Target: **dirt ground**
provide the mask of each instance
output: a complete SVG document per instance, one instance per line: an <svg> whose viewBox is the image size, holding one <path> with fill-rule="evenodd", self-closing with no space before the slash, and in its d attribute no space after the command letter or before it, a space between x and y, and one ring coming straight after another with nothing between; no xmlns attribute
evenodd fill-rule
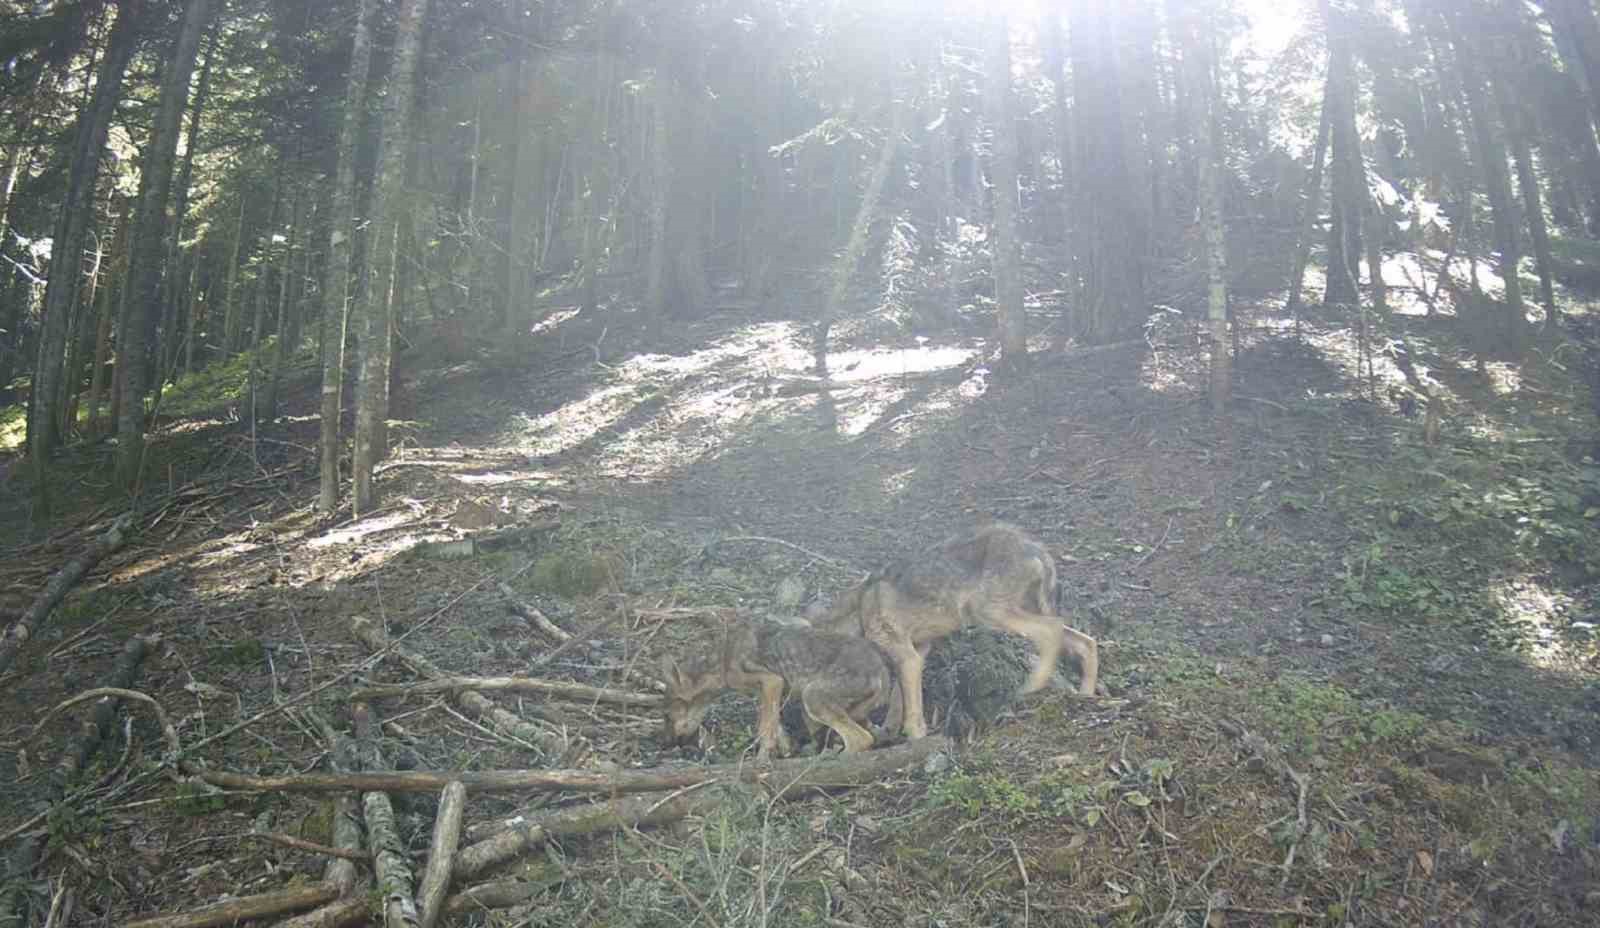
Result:
<svg viewBox="0 0 1600 928"><path fill-rule="evenodd" d="M37 724L49 707L102 682L130 634L162 636L133 686L163 705L186 747L284 705L193 754L209 768L275 775L323 768L317 716L347 731L352 689L416 677L390 661L368 668L350 620L367 616L448 673L514 674L639 690L624 674L696 644L701 610L724 605L783 615L977 519L1006 519L1039 536L1057 556L1069 621L1100 639L1107 697L1080 701L1063 686L989 713L974 711L959 679L929 699L959 747L880 785L775 805L733 797L718 812L673 827L558 840L507 871L538 890L517 907L461 916L475 923L610 925L1593 925L1600 916L1600 698L1594 541L1567 517L1597 430L1573 365L1493 363L1482 376L1453 340L1449 317L1396 316L1395 331L1439 379L1448 415L1434 446L1389 391L1404 382L1387 355L1362 375L1351 331L1311 316L1299 337L1274 313L1243 313L1234 413L1224 428L1207 413L1204 356L1193 330L1159 326L1146 342L1097 351L1039 351L1025 379L996 379L976 337L888 338L868 324L842 331L826 390L808 378L806 330L779 309L726 311L674 327L672 343L643 353L626 313L552 314L541 336L512 354L419 333L403 355L378 511L317 521L315 380L293 383L282 422L253 433L226 402L166 418L156 450L162 503L133 541L94 569L0 684L0 832L40 811L60 749L89 715L82 703ZM42 908L69 888L81 917L122 921L321 878L324 857L251 837L267 831L328 843L331 802L318 794L205 790L146 772L164 749L152 714L128 704L132 743L115 727L76 807L43 823L48 879L20 887ZM593 702L489 694L544 733L538 744L507 737L438 694L374 703L394 763L423 770L582 767L599 771L752 755L753 700L729 693L711 714L703 752L669 749L650 710ZM80 447L63 457L62 489L84 504L44 543L21 532L21 493L5 501L4 608L17 610L121 509L105 486L110 450ZM584 798L529 791L472 797L468 824ZM427 854L434 796L397 797L402 836L418 864ZM563 654L513 607L501 585L580 641ZM500 541L460 558L445 544L468 536Z"/></svg>

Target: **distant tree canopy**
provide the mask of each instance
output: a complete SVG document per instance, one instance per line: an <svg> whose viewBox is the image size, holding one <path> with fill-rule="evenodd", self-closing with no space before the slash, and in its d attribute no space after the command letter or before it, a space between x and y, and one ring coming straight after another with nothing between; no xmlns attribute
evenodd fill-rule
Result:
<svg viewBox="0 0 1600 928"><path fill-rule="evenodd" d="M29 402L28 452L41 469L61 442L118 433L119 481L140 486L142 436L164 383L244 353L250 370L249 419L271 422L285 365L314 341L323 363L323 511L337 508L345 377L355 385L355 504L371 507L370 470L383 456L395 333L442 324L512 354L554 304L571 300L587 313L634 305L649 332L736 299L784 306L817 326L819 363L826 366L828 325L837 317L884 309L916 325L935 324L963 305L992 313L992 338L1011 361L1025 360L1030 333L1084 346L1136 338L1156 306L1208 311L1214 352L1224 351L1234 301L1280 300L1294 317L1310 298L1354 312L1387 312L1386 258L1408 253L1429 304L1446 289L1491 351L1521 351L1536 324L1558 322L1552 281L1580 271L1566 245L1600 233L1600 29L1591 0L1302 0L1298 3L1073 0L989 14L977 4L896 2L837 5L767 0L704 4L503 0L0 0L0 400ZM794 272L821 269L829 286L796 285ZM1522 286L1524 258L1539 283Z"/></svg>

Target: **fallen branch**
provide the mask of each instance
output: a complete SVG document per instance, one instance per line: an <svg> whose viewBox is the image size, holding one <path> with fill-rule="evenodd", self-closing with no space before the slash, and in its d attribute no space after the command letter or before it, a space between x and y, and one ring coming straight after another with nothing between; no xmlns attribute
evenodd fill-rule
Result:
<svg viewBox="0 0 1600 928"><path fill-rule="evenodd" d="M942 736L932 736L898 745L849 755L839 754L776 761L767 765L740 763L716 765L689 764L608 772L574 769L456 771L368 771L357 773L313 773L266 776L211 770L196 773L203 782L223 788L270 791L321 792L348 790L400 792L429 792L443 789L450 781L459 780L471 792L560 791L615 793L660 792L684 788L708 781L731 780L762 782L795 778L791 788L823 788L858 786L920 761L937 750L949 750L950 741ZM469 827L469 840L477 840L486 826ZM494 828L513 827L515 819Z"/></svg>
<svg viewBox="0 0 1600 928"><path fill-rule="evenodd" d="M506 908L524 903L563 881L566 877L554 876L542 881L501 881L478 884L448 897L444 904L444 915L454 916L491 909Z"/></svg>
<svg viewBox="0 0 1600 928"><path fill-rule="evenodd" d="M386 928L409 928L417 923L417 914L413 897L413 881L405 844L400 838L391 801L387 793L380 789L364 791L361 798L364 820L372 854L374 874L383 899L383 921ZM387 766L387 761L382 756L375 725L368 706L358 702L351 708L356 725L358 748L362 757Z"/></svg>
<svg viewBox="0 0 1600 928"><path fill-rule="evenodd" d="M321 844L278 832L247 832L244 837L262 840L290 848L351 861L364 862L369 859L367 855L357 851Z"/></svg>
<svg viewBox="0 0 1600 928"><path fill-rule="evenodd" d="M314 910L279 922L277 928L338 928L368 921L372 916L370 900L363 895L343 897Z"/></svg>
<svg viewBox="0 0 1600 928"><path fill-rule="evenodd" d="M794 543L781 539L765 536L745 535L747 536L733 536L717 539L706 544L704 550L708 551L717 545L735 542L757 542L771 544L789 548L821 562L848 571L855 570L839 560L821 554Z"/></svg>
<svg viewBox="0 0 1600 928"><path fill-rule="evenodd" d="M370 854L361 852L361 833L356 810L356 796L352 793L343 793L335 799L332 833L335 848L354 854L352 858L337 857L329 861L324 873L324 882L340 887L342 895L349 896L357 889L359 874L352 860L370 861ZM320 714L308 709L307 714L325 742L329 755L329 763L336 772L358 769L359 761L355 745L341 734ZM309 913L308 918L318 913Z"/></svg>
<svg viewBox="0 0 1600 928"><path fill-rule="evenodd" d="M899 771L919 765L936 752L952 750L950 740L942 736L930 736L918 740L850 755L839 753L782 760L763 765L743 763L620 771L596 777L610 782L593 790L614 793L692 789L711 782L746 782L773 788L780 797L807 790L857 787L881 780ZM523 826L533 813L520 813L506 819L481 823L467 828L467 840L480 842L497 833Z"/></svg>
<svg viewBox="0 0 1600 928"><path fill-rule="evenodd" d="M679 792L664 799L654 796L634 797L561 809L540 814L521 821L518 825L461 849L455 860L454 879L464 881L542 845L552 836L583 834L613 829L665 824L711 811L735 798L731 794L750 790L746 785L723 784L718 787Z"/></svg>
<svg viewBox="0 0 1600 928"><path fill-rule="evenodd" d="M165 740L173 757L177 757L181 751L181 745L176 731L164 709L155 699L138 691L117 687L100 687L77 694L54 707L45 714L29 733L24 740L30 740L35 737L46 723L56 715L68 708L82 702L103 697L115 697L144 703L150 706L157 717Z"/></svg>
<svg viewBox="0 0 1600 928"><path fill-rule="evenodd" d="M558 647L535 660L535 666L546 664L570 648L580 647L593 659L597 658L596 649L588 644L587 635L575 636L561 628L545 616L542 611L518 598L515 591L509 584L502 582L497 587L507 599L512 612L526 620L542 633L556 642ZM664 683L632 668L624 668L621 673L624 678L651 690L662 691L666 688ZM594 628L604 623L597 623Z"/></svg>
<svg viewBox="0 0 1600 928"><path fill-rule="evenodd" d="M454 858L460 840L467 795L466 787L458 780L447 784L442 793L435 821L435 825L424 875L417 899L417 906L420 911L418 928L435 928L441 916L446 892L449 886Z"/></svg>
<svg viewBox="0 0 1600 928"><path fill-rule="evenodd" d="M1309 777L1297 771L1288 763L1280 749L1262 737L1251 732L1240 722L1229 720L1218 721L1218 727L1238 740L1256 757L1286 780L1296 793L1296 826L1284 860L1280 866L1283 871L1282 885L1286 885L1301 841L1309 830L1308 806Z"/></svg>
<svg viewBox="0 0 1600 928"><path fill-rule="evenodd" d="M487 721L497 730L525 744L533 745L547 754L557 757L581 753L587 743L579 736L561 737L545 731L510 712L495 705L481 694L468 690L459 690L454 693L455 702L465 710ZM447 676L428 660L405 649L391 644L386 634L379 626L362 616L354 616L351 620L352 631L355 637L375 653L386 653L421 676L436 679ZM428 788L441 789L443 782Z"/></svg>
<svg viewBox="0 0 1600 928"><path fill-rule="evenodd" d="M52 805L60 801L73 781L112 730L117 702L115 697L107 695L100 698L74 738L56 764L46 798ZM27 924L26 909L28 902L26 882L37 863L40 841L30 838L19 842L13 854L10 871L15 890L0 891L0 925ZM109 681L116 689L130 686L137 677L152 640L136 636L128 640L110 672Z"/></svg>
<svg viewBox="0 0 1600 928"><path fill-rule="evenodd" d="M4 636L0 638L0 673L4 673L14 661L21 649L71 589L104 557L121 547L128 535L132 519L131 514L125 513L116 519L108 531L50 578L45 587L19 619L8 628Z"/></svg>
<svg viewBox="0 0 1600 928"><path fill-rule="evenodd" d="M126 923L122 928L209 928L213 926L230 925L321 905L337 897L339 889L320 882L286 889L221 901L189 912L154 916Z"/></svg>
<svg viewBox="0 0 1600 928"><path fill-rule="evenodd" d="M550 681L518 676L491 677L447 676L415 684L369 687L354 691L351 698L366 700L462 690L505 690L536 693L548 696L587 702L599 702L638 707L656 707L662 705L663 697L659 695L635 693L561 681Z"/></svg>

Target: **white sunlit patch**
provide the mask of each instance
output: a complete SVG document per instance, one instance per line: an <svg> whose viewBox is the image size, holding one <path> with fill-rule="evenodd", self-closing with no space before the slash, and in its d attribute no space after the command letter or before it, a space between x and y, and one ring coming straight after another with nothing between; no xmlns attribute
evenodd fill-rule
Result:
<svg viewBox="0 0 1600 928"><path fill-rule="evenodd" d="M391 513L382 516L365 519L315 538L309 539L306 543L309 548L316 549L354 543L369 535L394 529L406 524L414 519L415 513L407 511Z"/></svg>
<svg viewBox="0 0 1600 928"><path fill-rule="evenodd" d="M530 333L537 334L549 332L579 314L579 308L566 309L554 311L531 327Z"/></svg>
<svg viewBox="0 0 1600 928"><path fill-rule="evenodd" d="M453 474L450 479L467 485L492 486L513 483L519 484L534 483L549 485L561 485L571 483L568 479L558 474L544 470L501 470L487 473Z"/></svg>
<svg viewBox="0 0 1600 928"><path fill-rule="evenodd" d="M958 367L975 356L975 350L952 347L919 347L906 349L873 349L832 353L829 357L830 380L842 383L865 380L896 374L918 374Z"/></svg>
<svg viewBox="0 0 1600 928"><path fill-rule="evenodd" d="M858 436L880 419L889 408L904 397L905 392L897 388L889 388L861 398L839 416L838 430L841 435L851 437Z"/></svg>
<svg viewBox="0 0 1600 928"><path fill-rule="evenodd" d="M531 454L556 454L589 439L627 413L637 402L635 384L625 383L601 388L582 399L564 405L555 410L527 420L525 448Z"/></svg>

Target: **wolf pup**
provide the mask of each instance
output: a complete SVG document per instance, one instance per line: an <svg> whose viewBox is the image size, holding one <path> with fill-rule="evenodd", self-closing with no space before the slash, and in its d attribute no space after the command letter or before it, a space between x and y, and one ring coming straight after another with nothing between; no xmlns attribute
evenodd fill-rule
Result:
<svg viewBox="0 0 1600 928"><path fill-rule="evenodd" d="M927 735L921 687L924 661L934 642L968 624L978 624L1027 637L1038 649L1038 661L1017 695L1033 694L1047 684L1063 649L1077 656L1081 664L1080 695L1094 696L1098 680L1098 647L1095 639L1064 625L1056 615L1057 576L1052 555L1040 542L1009 523L993 523L958 533L930 547L892 561L842 593L834 605L811 623L821 631L862 636L880 645L889 656L902 697L891 699L886 728L891 731L902 724L908 739Z"/></svg>
<svg viewBox="0 0 1600 928"><path fill-rule="evenodd" d="M696 735L715 696L728 689L758 692L758 760L767 761L774 750L787 756L794 747L781 725L780 712L785 688L801 702L808 729L820 752L827 727L843 738L845 754L866 751L876 739L864 725L873 710L888 703L893 686L893 672L887 656L876 644L859 636L823 632L806 627L736 619L725 624L718 645L681 662L669 657L663 660L666 738L673 743L683 743Z"/></svg>

